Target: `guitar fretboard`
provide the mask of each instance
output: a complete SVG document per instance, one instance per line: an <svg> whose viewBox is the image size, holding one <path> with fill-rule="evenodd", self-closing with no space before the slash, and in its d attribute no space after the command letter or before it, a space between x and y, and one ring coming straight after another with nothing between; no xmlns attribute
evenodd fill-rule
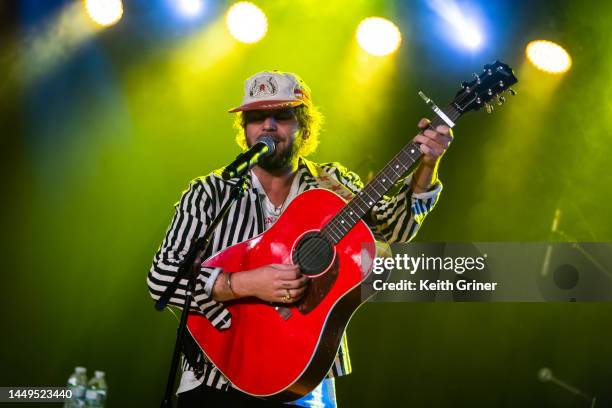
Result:
<svg viewBox="0 0 612 408"><path fill-rule="evenodd" d="M356 223L366 215L371 209L412 166L418 162L422 155L417 143L411 142L405 146L399 152L379 173L330 220L320 232L336 245L353 227ZM452 104L442 110L453 122L460 117L461 113ZM446 124L437 114L429 125L433 128Z"/></svg>

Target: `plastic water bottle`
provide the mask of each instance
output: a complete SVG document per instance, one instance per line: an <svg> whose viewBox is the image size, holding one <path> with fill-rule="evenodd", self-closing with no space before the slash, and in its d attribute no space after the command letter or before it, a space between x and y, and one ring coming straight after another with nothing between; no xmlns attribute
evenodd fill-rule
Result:
<svg viewBox="0 0 612 408"><path fill-rule="evenodd" d="M86 368L78 366L75 370L70 376L67 383L67 388L72 391L72 398L66 401L63 408L76 408L85 406L85 398L87 383Z"/></svg>
<svg viewBox="0 0 612 408"><path fill-rule="evenodd" d="M107 385L105 379L105 373L102 371L95 371L95 377L90 380L87 386L85 397L86 406L88 407L103 408L106 400L107 389Z"/></svg>

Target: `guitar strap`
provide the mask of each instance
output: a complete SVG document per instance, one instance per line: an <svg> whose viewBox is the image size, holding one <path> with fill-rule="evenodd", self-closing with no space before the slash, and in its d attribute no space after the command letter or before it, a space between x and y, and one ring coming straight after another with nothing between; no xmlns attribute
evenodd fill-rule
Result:
<svg viewBox="0 0 612 408"><path fill-rule="evenodd" d="M326 173L323 168L313 163L316 170L315 179L318 185L322 188L333 192L337 194L345 200L350 201L354 197L354 193L351 191L344 185L337 180Z"/></svg>

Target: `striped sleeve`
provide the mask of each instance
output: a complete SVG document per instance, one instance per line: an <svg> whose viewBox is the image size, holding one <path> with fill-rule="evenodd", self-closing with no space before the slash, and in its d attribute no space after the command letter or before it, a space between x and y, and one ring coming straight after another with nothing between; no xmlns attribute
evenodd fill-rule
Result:
<svg viewBox="0 0 612 408"><path fill-rule="evenodd" d="M419 193L413 193L411 183L412 173L408 177L398 182L399 191L391 197L385 196L374 205L370 218L366 221L374 231L383 236L387 242L407 242L413 239L429 212L434 208L442 189L442 184L437 180L430 191ZM357 174L348 170L338 163L330 163L323 166L333 176L355 194L365 187Z"/></svg>
<svg viewBox="0 0 612 408"><path fill-rule="evenodd" d="M183 194L180 200L175 206L175 213L164 239L155 256L147 279L149 291L153 299L158 300L168 285L173 281L179 266L189 251L195 240L203 235L210 219L212 206L215 199L214 192L208 183L204 182L200 179L196 179ZM201 267L200 272L196 279L196 285L191 308L204 314L214 326L220 329L228 328L231 323L231 315L221 302L215 301L212 297L212 288L222 268ZM184 305L187 280L182 278L177 289L170 300L170 304L181 307Z"/></svg>

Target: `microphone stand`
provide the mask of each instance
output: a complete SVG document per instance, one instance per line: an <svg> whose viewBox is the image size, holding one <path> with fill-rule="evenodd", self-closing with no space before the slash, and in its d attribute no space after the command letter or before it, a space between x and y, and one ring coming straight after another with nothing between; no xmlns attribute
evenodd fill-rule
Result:
<svg viewBox="0 0 612 408"><path fill-rule="evenodd" d="M174 385L185 333L186 329L187 319L195 288L195 279L199 273L202 261L210 242L210 240L216 228L225 217L231 207L242 195L246 189L246 175L243 175L235 185L231 187L230 197L213 220L206 230L203 236L195 240L187 254L178 269L175 279L168 286L162 295L155 303L155 307L158 311L162 311L167 305L171 297L178 287L180 280L184 278L188 281L185 296L185 302L183 306L180 322L177 331L177 335L165 392L161 408L172 408L172 393Z"/></svg>
<svg viewBox="0 0 612 408"><path fill-rule="evenodd" d="M538 377L541 382L551 382L556 385L574 395L589 402L590 402L590 408L595 408L596 402L597 401L596 396L591 396L583 392L577 388L555 377L550 369L544 367L540 369L538 373Z"/></svg>

